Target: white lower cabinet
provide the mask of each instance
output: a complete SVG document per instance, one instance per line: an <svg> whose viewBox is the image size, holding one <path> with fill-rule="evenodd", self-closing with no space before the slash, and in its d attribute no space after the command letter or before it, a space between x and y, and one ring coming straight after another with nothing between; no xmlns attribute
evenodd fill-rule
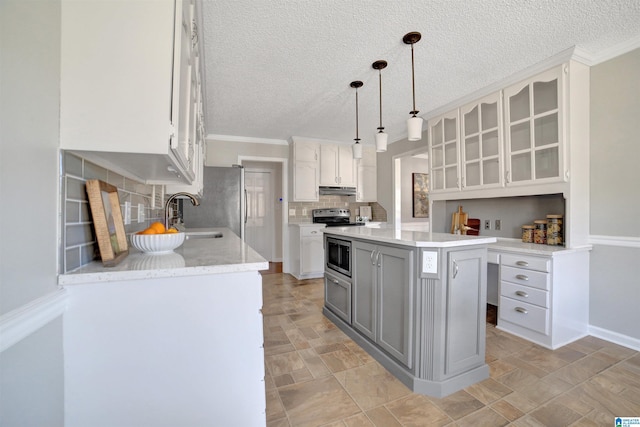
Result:
<svg viewBox="0 0 640 427"><path fill-rule="evenodd" d="M498 313L498 328L514 334L548 348L556 349L588 334L588 270L583 267L589 263L589 250L548 249L548 254L534 254L510 252L500 252L500 293Z"/></svg>
<svg viewBox="0 0 640 427"><path fill-rule="evenodd" d="M323 233L322 230L325 226L324 224L297 224L290 226L290 234L291 274L298 279L318 278L323 277L324 267Z"/></svg>

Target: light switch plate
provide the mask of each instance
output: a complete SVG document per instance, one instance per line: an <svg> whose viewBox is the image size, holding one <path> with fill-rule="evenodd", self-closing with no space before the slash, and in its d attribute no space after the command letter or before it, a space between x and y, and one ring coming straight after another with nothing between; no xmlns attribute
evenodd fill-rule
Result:
<svg viewBox="0 0 640 427"><path fill-rule="evenodd" d="M140 223L145 221L145 217L144 204L140 203L138 205L138 209L137 222Z"/></svg>
<svg viewBox="0 0 640 427"><path fill-rule="evenodd" d="M293 209L289 209L289 216L295 216L296 212L295 208L291 208Z"/></svg>
<svg viewBox="0 0 640 427"><path fill-rule="evenodd" d="M437 274L438 270L438 252L423 251L422 273L430 273Z"/></svg>

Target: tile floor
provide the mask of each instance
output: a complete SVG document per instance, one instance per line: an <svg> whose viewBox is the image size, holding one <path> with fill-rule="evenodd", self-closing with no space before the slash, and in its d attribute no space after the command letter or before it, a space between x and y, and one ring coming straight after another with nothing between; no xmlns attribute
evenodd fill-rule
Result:
<svg viewBox="0 0 640 427"><path fill-rule="evenodd" d="M640 353L593 337L587 337L555 351L551 351L498 330L491 323L487 324L486 360L490 367L490 378L442 399L415 394L408 389L322 315L323 295L322 279L299 281L287 274L276 273L263 275L267 421L269 427L327 426L336 427L375 426L383 427L404 426L614 426L614 416L640 417Z"/></svg>

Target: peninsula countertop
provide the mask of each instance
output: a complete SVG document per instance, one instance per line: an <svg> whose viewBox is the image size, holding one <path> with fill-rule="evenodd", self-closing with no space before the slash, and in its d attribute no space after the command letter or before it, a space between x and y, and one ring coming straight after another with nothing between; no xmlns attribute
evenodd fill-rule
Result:
<svg viewBox="0 0 640 427"><path fill-rule="evenodd" d="M180 277L264 270L268 268L268 262L260 255L230 230L226 228L195 228L186 230L187 233L198 233L221 232L223 236L219 238L189 238L178 248L172 253L159 255L145 254L132 247L129 248L129 255L120 263L113 267L104 267L100 261L94 261L74 271L58 276L58 284L63 286L84 284L89 283L169 277Z"/></svg>
<svg viewBox="0 0 640 427"><path fill-rule="evenodd" d="M329 234L351 238L375 241L382 243L395 244L413 247L451 247L475 245L490 244L497 241L496 237L482 236L457 235L445 233L435 233L388 228L375 228L351 226L349 227L329 227L321 230L326 234Z"/></svg>

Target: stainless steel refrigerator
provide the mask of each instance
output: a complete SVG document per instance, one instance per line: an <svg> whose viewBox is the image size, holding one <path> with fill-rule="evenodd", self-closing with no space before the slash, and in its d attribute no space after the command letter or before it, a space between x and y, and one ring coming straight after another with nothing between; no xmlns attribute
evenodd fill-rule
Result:
<svg viewBox="0 0 640 427"><path fill-rule="evenodd" d="M200 199L200 206L193 206L187 202L182 202L182 212L184 224L188 228L217 227L227 227L244 240L245 234L245 226L247 218L244 170L242 166L235 165L231 167L204 167L203 180L203 195Z"/></svg>

